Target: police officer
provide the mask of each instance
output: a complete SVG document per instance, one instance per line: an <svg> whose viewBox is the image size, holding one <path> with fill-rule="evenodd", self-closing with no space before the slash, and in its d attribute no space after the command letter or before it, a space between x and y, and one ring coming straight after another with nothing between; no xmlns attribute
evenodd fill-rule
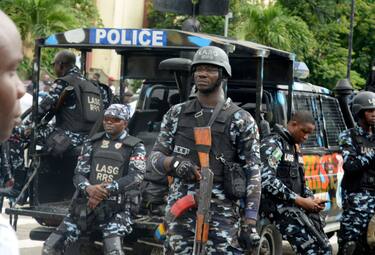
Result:
<svg viewBox="0 0 375 255"><path fill-rule="evenodd" d="M365 92L359 92L353 99L352 111L357 123L355 127L342 132L339 137L339 144L344 160L344 175L341 185L342 189L343 211L340 229L338 233L339 254L374 254L375 250L370 251L366 241L366 232L369 221L374 214L375 206L375 138L374 134L375 120L375 93L367 91Z"/></svg>
<svg viewBox="0 0 375 255"><path fill-rule="evenodd" d="M82 232L98 228L103 233L104 255L123 254L121 243L121 237L130 234L132 230L132 223L128 192L132 190L137 190L143 179L145 168L145 148L141 140L128 134L126 130L129 118L129 113L123 105L113 104L105 111L103 124L105 132L98 133L85 143L78 161L73 181L77 189L78 195L73 201L70 211L56 231L46 241L43 248L44 255L62 254L65 248L78 239ZM85 215L84 220L81 215Z"/></svg>
<svg viewBox="0 0 375 255"><path fill-rule="evenodd" d="M199 165L197 154L195 147L193 131L193 127L207 125L215 107L219 104L223 105L212 127L212 148L210 152L210 167L214 173L214 180L210 210L211 216L209 234L206 250L207 254L244 254L243 249L250 250L257 246L259 239L254 230L256 222L260 196L260 176L259 135L256 123L250 114L237 106L229 98L224 100L223 85L231 74L231 67L229 63L227 54L219 48L211 46L199 48L194 56L192 64L192 70L197 91L197 97L184 103L172 106L165 115L161 125L161 130L149 158L153 171L161 175L166 175L174 177L168 194L166 212L172 207L176 200L188 194L196 194L199 184L194 175ZM164 245L167 254L192 254L194 238L196 210L191 209L179 218L167 221L167 236ZM244 185L244 221L240 227L239 199L229 197L224 189L224 163L219 158L228 162L237 162L244 173L248 186ZM240 238L236 235L241 227ZM240 240L242 247L238 244Z"/></svg>
<svg viewBox="0 0 375 255"><path fill-rule="evenodd" d="M54 116L56 117L56 121L55 125L45 124L38 129L37 136L41 144L45 145L45 150L54 155L62 155L65 151L70 150L82 144L87 137L96 120L102 115L103 107L103 102L101 98L100 91L96 86L84 78L75 64L76 60L74 53L65 50L57 53L54 59L53 65L55 73L58 77L53 84L53 88L50 92L40 103L38 107L38 113L36 117L36 122L39 123L44 117L49 116L49 118L46 122ZM30 121L26 121L24 125L14 130L12 138L18 142L10 148L12 166L14 170L19 172L19 175L25 176L25 172L23 168L23 145L28 144L30 139ZM7 195L16 195L20 192L18 190L0 189L0 193ZM17 182L14 188L23 186ZM22 181L26 178L20 178Z"/></svg>
<svg viewBox="0 0 375 255"><path fill-rule="evenodd" d="M56 128L63 130L66 135L70 138L71 144L74 147L83 143L96 120L102 115L103 103L101 98L99 89L94 85L83 77L79 70L75 65L76 59L74 53L65 50L57 53L53 63L54 70L58 78L53 86L54 87L48 96L41 102L38 111L38 119L44 117L47 112L55 111L56 119ZM47 138L54 129L50 127L40 131L41 135Z"/></svg>
<svg viewBox="0 0 375 255"><path fill-rule="evenodd" d="M302 155L299 147L315 129L315 122L310 112L296 112L288 123L286 128L279 125L275 125L273 132L262 140L260 152L262 161L262 197L260 213L263 217L267 217L275 225L282 235L284 240L288 240L296 254L332 254L331 248L327 236L324 234L320 217L317 213L324 209L324 200L314 197L313 193L306 187L304 178L303 163Z"/></svg>

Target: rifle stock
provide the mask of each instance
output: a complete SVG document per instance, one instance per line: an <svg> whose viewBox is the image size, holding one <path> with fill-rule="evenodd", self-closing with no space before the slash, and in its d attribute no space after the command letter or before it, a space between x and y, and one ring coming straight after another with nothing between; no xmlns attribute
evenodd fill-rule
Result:
<svg viewBox="0 0 375 255"><path fill-rule="evenodd" d="M209 168L209 153L212 141L211 140L211 131L210 127L201 127L197 128L194 128L194 133L195 143L198 151L198 155L201 168L201 176L199 189L198 194L198 205L196 221L195 237L193 251L193 255L202 255L206 254L205 247L208 240L210 213L209 213L213 183L213 178L214 174Z"/></svg>

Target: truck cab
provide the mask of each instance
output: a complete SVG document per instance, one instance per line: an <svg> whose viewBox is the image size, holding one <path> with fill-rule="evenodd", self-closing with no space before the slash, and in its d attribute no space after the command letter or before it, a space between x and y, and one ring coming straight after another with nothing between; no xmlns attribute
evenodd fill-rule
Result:
<svg viewBox="0 0 375 255"><path fill-rule="evenodd" d="M143 140L149 154L159 132L162 118L171 105L188 99L193 87L190 70L190 62L198 47L210 45L220 47L228 53L233 73L224 89L226 94L236 104L252 114L258 124L262 135L267 135L275 124L285 125L293 111L304 110L312 111L316 121L316 131L303 147L307 185L316 193L329 200L324 213L327 223L326 231L333 234L338 228L338 219L340 215L338 183L342 174L342 157L338 149L337 134L347 127L340 109L343 107L328 89L303 82L295 82L294 75L295 54L247 41L240 41L217 36L176 30L158 29L132 29L91 28L78 29L48 36L37 40L36 44L33 80L34 90L33 110L37 110L38 104L37 100L41 54L43 48L70 48L81 52L82 70L86 74L86 55L93 49L115 50L121 57L120 98L123 98L125 79L137 79L143 82L135 113L129 122L129 132ZM31 239L45 240L49 234L61 221L66 214L74 191L72 180L78 149L68 153L57 163L56 159L37 150L35 136L31 143L28 155L31 160L28 170L30 174L28 190L30 205L7 208L6 213L14 216L23 215L35 218L42 226L30 232ZM134 254L149 254L161 251L162 244L153 238L155 228L163 220L162 215L154 215L148 211L143 214L136 215L133 235L124 239L125 248ZM270 254L281 254L281 237L274 227L264 219L258 221L258 230L262 237L260 255L264 250ZM163 180L164 190L160 197L168 190L168 182ZM16 228L17 220L12 223ZM148 180L152 184L152 178Z"/></svg>

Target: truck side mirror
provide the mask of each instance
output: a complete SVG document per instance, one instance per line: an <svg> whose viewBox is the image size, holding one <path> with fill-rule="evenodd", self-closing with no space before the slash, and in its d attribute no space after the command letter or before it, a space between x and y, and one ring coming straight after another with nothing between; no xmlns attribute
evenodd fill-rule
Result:
<svg viewBox="0 0 375 255"><path fill-rule="evenodd" d="M172 58L168 59L161 61L159 65L159 69L162 70L177 72L179 71L186 72L190 72L191 65L192 61L190 59L182 58Z"/></svg>
<svg viewBox="0 0 375 255"><path fill-rule="evenodd" d="M190 93L191 87L191 65L192 61L190 59L184 58L172 58L161 61L159 64L159 69L161 70L170 71L174 73L175 80L178 88L181 100L181 102L183 102L187 100Z"/></svg>

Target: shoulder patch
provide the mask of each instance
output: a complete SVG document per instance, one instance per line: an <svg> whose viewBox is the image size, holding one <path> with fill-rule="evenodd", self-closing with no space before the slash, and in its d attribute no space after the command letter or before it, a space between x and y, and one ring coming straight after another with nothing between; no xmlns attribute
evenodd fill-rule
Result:
<svg viewBox="0 0 375 255"><path fill-rule="evenodd" d="M276 147L276 148L269 157L268 159L268 163L271 167L275 169L276 168L278 163L281 159L283 154L280 148L278 147Z"/></svg>

